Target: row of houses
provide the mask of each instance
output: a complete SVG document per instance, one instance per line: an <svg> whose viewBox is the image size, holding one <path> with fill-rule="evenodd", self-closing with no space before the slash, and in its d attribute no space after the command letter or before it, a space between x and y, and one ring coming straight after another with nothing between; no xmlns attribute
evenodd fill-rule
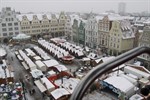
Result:
<svg viewBox="0 0 150 100"><path fill-rule="evenodd" d="M46 35L50 37L53 37L66 36L64 35L68 36L68 34L71 34L71 27L70 20L71 20L69 16L65 15L64 11L63 13L62 11L59 15L57 14L20 14L16 14L15 10L11 10L10 6L9 7L3 8L1 13L0 16L0 37L2 42L4 39L8 41L7 39L12 37L20 33L23 33L31 35L36 38L37 36L38 38L44 35Z"/></svg>
<svg viewBox="0 0 150 100"><path fill-rule="evenodd" d="M146 45L148 46L150 45L149 38L145 40L145 38L149 37L150 28L148 27L149 25L149 19L137 18L132 17L128 16L122 16L115 14L109 14L97 15L97 16L92 13L89 14L88 19L84 19L78 14L73 14L67 15L63 12L62 11L59 15L57 14L25 14L17 15L16 12L9 7L7 7L2 9L2 11L0 15L0 39L5 42L9 40L8 38L10 38L20 33L25 33L32 36L33 37L37 38L45 36L48 37L57 37L64 36L73 41L78 45L81 44L84 46L87 46L91 48L97 49L101 48L101 52L102 51L107 54L111 55L115 55L115 56L125 52L135 47L140 46ZM149 55L143 55L139 57L145 59L149 59Z"/></svg>
<svg viewBox="0 0 150 100"><path fill-rule="evenodd" d="M87 20L83 20L80 18L76 17L76 18L74 21L72 28L73 31L72 32L73 37L72 40L78 44L82 44L82 45L86 46L99 50L100 47L102 49L100 50L107 54L116 56L134 48L140 46L146 46L150 47L150 39L149 41L150 33L149 19L144 20L142 24L137 24L138 22L142 22L136 19L138 18L124 16L114 15L110 15L98 16L94 16L92 13L89 18ZM137 59L143 62L144 66L146 66L148 69L150 66L150 56L146 54L144 54L140 56Z"/></svg>

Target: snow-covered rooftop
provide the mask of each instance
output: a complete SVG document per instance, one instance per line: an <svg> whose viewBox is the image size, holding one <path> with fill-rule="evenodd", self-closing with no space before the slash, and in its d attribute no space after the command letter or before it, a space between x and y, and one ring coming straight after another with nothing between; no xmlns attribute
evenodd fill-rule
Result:
<svg viewBox="0 0 150 100"><path fill-rule="evenodd" d="M123 77L119 76L114 76L110 77L104 80L106 82L109 84L113 85L115 87L125 93L126 93L131 89L135 87L133 84ZM118 80L119 80L119 81L118 82ZM123 85L124 84L126 85Z"/></svg>
<svg viewBox="0 0 150 100"><path fill-rule="evenodd" d="M72 94L75 88L80 81L80 79L76 78L72 78L66 79L68 78L63 78L63 84L60 83L62 83L61 79L59 80L55 80L55 84L59 86L61 85L68 91L69 91L70 94Z"/></svg>
<svg viewBox="0 0 150 100"><path fill-rule="evenodd" d="M43 15L46 15L49 20L51 20L51 15L49 14L20 14L22 15L17 15L17 19L18 17L19 21L22 21L23 16L26 16L30 22L31 21L33 20L33 16L37 16L38 19L41 20L43 19Z"/></svg>
<svg viewBox="0 0 150 100"><path fill-rule="evenodd" d="M62 88L57 88L59 89L55 89L55 90L51 92L51 94L56 100L63 96L67 95L71 95L70 94L66 89Z"/></svg>
<svg viewBox="0 0 150 100"><path fill-rule="evenodd" d="M41 70L35 69L30 72L34 79L35 78L39 78L39 77L44 75Z"/></svg>
<svg viewBox="0 0 150 100"><path fill-rule="evenodd" d="M60 64L55 60L52 59L52 60L43 61L47 67L50 67L55 66Z"/></svg>

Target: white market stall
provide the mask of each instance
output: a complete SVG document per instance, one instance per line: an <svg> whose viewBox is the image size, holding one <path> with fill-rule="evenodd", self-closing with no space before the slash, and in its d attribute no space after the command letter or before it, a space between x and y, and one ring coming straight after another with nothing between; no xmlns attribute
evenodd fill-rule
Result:
<svg viewBox="0 0 150 100"><path fill-rule="evenodd" d="M43 77L44 75L41 70L35 69L30 72L32 76L32 77L36 79L37 78Z"/></svg>
<svg viewBox="0 0 150 100"><path fill-rule="evenodd" d="M60 64L55 60L51 59L52 60L43 61L45 65L49 68Z"/></svg>
<svg viewBox="0 0 150 100"><path fill-rule="evenodd" d="M67 67L66 67L63 65L57 65L53 66L58 69L57 70L60 72L63 71L67 71L68 70Z"/></svg>
<svg viewBox="0 0 150 100"><path fill-rule="evenodd" d="M27 40L31 38L32 37L25 34L21 33L11 39L19 41L26 40Z"/></svg>
<svg viewBox="0 0 150 100"><path fill-rule="evenodd" d="M112 76L110 77L106 78L108 79L103 80L102 85L105 86L110 87L108 88L112 89L112 91L118 94L122 93L127 94L125 95L129 97L134 94L135 92L134 87L135 89L135 85L134 85L129 81L125 78L120 76ZM126 85L123 85L124 84Z"/></svg>
<svg viewBox="0 0 150 100"><path fill-rule="evenodd" d="M61 79L57 80L55 80L55 84L58 86L62 86L64 88L71 94L72 94L75 88L80 81L80 79L76 78L72 78L66 79L68 78L63 78ZM63 84L62 81L62 80L63 79Z"/></svg>
<svg viewBox="0 0 150 100"><path fill-rule="evenodd" d="M54 89L55 91L55 87L46 77L42 77L44 78L40 78L39 80L34 81L34 82L39 89L42 93L45 92L47 92L49 95L51 91L52 92Z"/></svg>
<svg viewBox="0 0 150 100"><path fill-rule="evenodd" d="M62 88L57 88L59 89L55 89L55 90L51 92L51 95L55 98L53 99L57 100L62 97L65 96L70 95L70 94L66 89Z"/></svg>
<svg viewBox="0 0 150 100"><path fill-rule="evenodd" d="M35 61L35 65L36 64L38 69L44 72L48 69L47 68L46 66L42 61L38 60L39 61Z"/></svg>

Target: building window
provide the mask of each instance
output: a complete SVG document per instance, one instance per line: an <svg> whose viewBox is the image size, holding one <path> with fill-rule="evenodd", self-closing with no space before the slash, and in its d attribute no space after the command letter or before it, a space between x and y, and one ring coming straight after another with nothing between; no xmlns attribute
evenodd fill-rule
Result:
<svg viewBox="0 0 150 100"><path fill-rule="evenodd" d="M4 32L8 30L6 28L2 28L3 33Z"/></svg>
<svg viewBox="0 0 150 100"><path fill-rule="evenodd" d="M12 26L12 23L8 23L8 26Z"/></svg>
<svg viewBox="0 0 150 100"><path fill-rule="evenodd" d="M9 35L13 35L13 32L10 32Z"/></svg>
<svg viewBox="0 0 150 100"><path fill-rule="evenodd" d="M119 48L119 45L117 45L117 48Z"/></svg>
<svg viewBox="0 0 150 100"><path fill-rule="evenodd" d="M3 36L7 36L7 33L3 33Z"/></svg>
<svg viewBox="0 0 150 100"><path fill-rule="evenodd" d="M10 28L9 27L9 31L12 31L14 29Z"/></svg>
<svg viewBox="0 0 150 100"><path fill-rule="evenodd" d="M112 48L112 43L110 45Z"/></svg>
<svg viewBox="0 0 150 100"><path fill-rule="evenodd" d="M12 21L15 21L13 20L15 19L11 18Z"/></svg>
<svg viewBox="0 0 150 100"><path fill-rule="evenodd" d="M16 26L19 24L17 22L13 24Z"/></svg>
<svg viewBox="0 0 150 100"><path fill-rule="evenodd" d="M6 21L8 21L8 18L6 18Z"/></svg>
<svg viewBox="0 0 150 100"><path fill-rule="evenodd" d="M5 27L6 25L6 23L2 23L2 27Z"/></svg>
<svg viewBox="0 0 150 100"><path fill-rule="evenodd" d="M18 35L19 33L20 32L15 32L15 35Z"/></svg>
<svg viewBox="0 0 150 100"><path fill-rule="evenodd" d="M114 46L115 48L115 43Z"/></svg>
<svg viewBox="0 0 150 100"><path fill-rule="evenodd" d="M15 30L18 30L18 27L15 27Z"/></svg>

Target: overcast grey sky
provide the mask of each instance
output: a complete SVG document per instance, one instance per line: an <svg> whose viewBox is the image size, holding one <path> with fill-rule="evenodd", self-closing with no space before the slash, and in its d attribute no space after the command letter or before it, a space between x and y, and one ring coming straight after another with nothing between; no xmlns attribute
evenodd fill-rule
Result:
<svg viewBox="0 0 150 100"><path fill-rule="evenodd" d="M11 7L17 11L19 11L23 13L30 12L54 12L67 11L84 12L91 12L89 11L93 10L93 12L99 13L104 12L108 10L116 10L114 11L118 12L118 3L121 2L125 2L126 4L126 12L139 12L146 11L150 12L150 0L0 0L0 11L2 7Z"/></svg>

